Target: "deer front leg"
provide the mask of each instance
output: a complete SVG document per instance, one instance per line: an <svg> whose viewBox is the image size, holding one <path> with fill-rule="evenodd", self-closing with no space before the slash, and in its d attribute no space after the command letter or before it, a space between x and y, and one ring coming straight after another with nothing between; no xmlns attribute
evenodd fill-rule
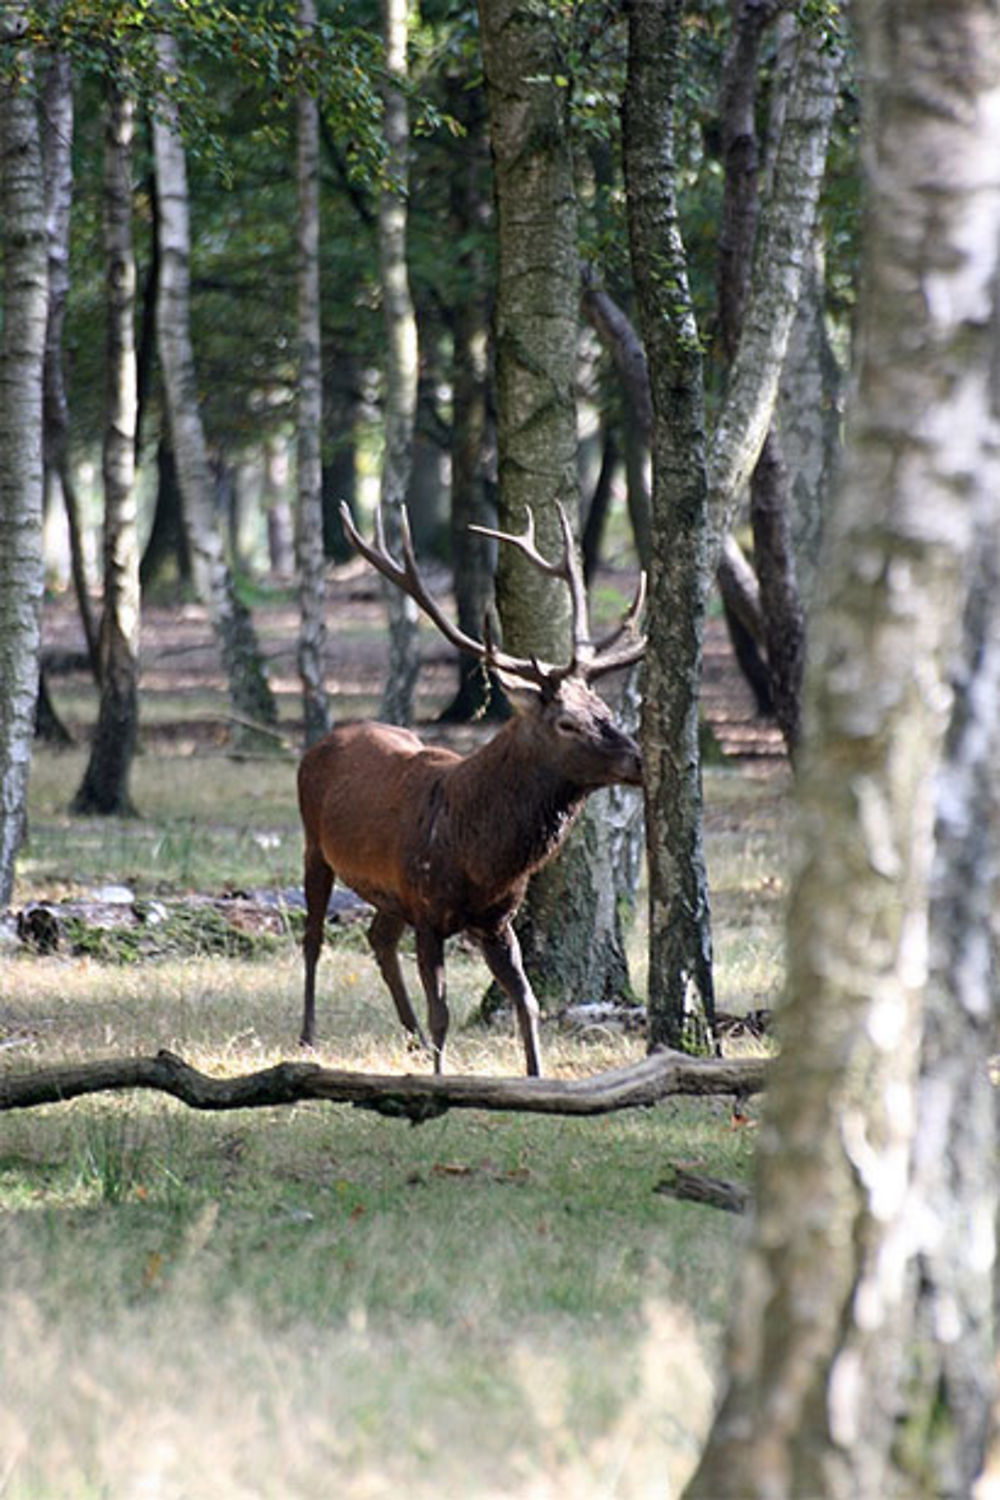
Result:
<svg viewBox="0 0 1000 1500"><path fill-rule="evenodd" d="M390 992L400 1021L413 1040L427 1051L427 1041L417 1019L408 996L398 958L398 944L406 924L403 919L382 911L378 911L369 927L367 936L381 974Z"/></svg>
<svg viewBox="0 0 1000 1500"><path fill-rule="evenodd" d="M538 1002L524 969L519 941L512 927L507 925L493 936L476 935L484 957L494 977L514 1004L525 1053L527 1075L541 1076Z"/></svg>
<svg viewBox="0 0 1000 1500"><path fill-rule="evenodd" d="M422 927L416 931L416 952L419 971L427 999L429 1024L435 1073L443 1072L444 1047L450 1019L446 997L446 986L443 954L444 948L443 940L431 929Z"/></svg>
<svg viewBox="0 0 1000 1500"><path fill-rule="evenodd" d="M315 985L316 969L323 941L326 915L334 878L333 872L318 849L311 849L306 852L304 871L304 891L306 903L306 922L303 941L303 949L305 969L304 1004L300 1044L304 1046L313 1046L315 1041Z"/></svg>

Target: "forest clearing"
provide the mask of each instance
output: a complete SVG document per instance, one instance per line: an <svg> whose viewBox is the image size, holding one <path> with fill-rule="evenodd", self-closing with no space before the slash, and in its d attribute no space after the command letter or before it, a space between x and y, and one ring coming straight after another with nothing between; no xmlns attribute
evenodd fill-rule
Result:
<svg viewBox="0 0 1000 1500"><path fill-rule="evenodd" d="M380 1496L394 1493L532 1496L674 1493L692 1467L711 1414L714 1373L742 1229L738 1218L656 1192L672 1164L745 1182L754 1146L753 1128L733 1126L731 1099L667 1100L657 1108L580 1121L461 1112L415 1128L354 1109L316 1104L204 1116L159 1095L122 1093L4 1116L0 1158L3 1288L0 1442L5 1496ZM6 934L0 977L0 1045L6 1070L170 1048L206 1072L230 1077L295 1057L302 973L293 897L301 886L301 842L294 788L295 695L290 692L286 747L272 756L231 756L224 747L226 702L203 612L150 622L142 676L141 745L133 777L138 819L71 818L66 810L86 749L35 752L29 826L14 907L49 902L62 920L85 897L92 917L128 893L148 920L117 943L115 926L68 926L55 953L40 956ZM763 736L763 752L707 771L706 822L718 950L719 1008L732 1011L772 1005L779 986L787 772L773 730L755 720L721 639L710 670L712 713L722 737ZM319 970L319 1060L335 1067L399 1074L430 1065L410 1055L356 919L332 929ZM334 580L333 676L346 714L371 710L384 647L378 594L346 568ZM490 1075L521 1072L520 1048L509 1017L486 1027L472 1019L488 978L480 959L460 946L448 959L455 1012L449 1070ZM561 1023L542 1025L548 1070L578 1078L643 1056L641 1027ZM79 742L94 705L85 674L52 672L52 697ZM294 614L278 600L257 610L273 680L280 685ZM448 693L449 671L433 650L420 682L420 732L445 734L430 718ZM78 628L69 605L47 610L46 659L71 662ZM628 939L634 983L641 1000L645 946L641 909ZM216 898L242 931L206 917L193 897ZM286 895L263 925L262 892Z"/></svg>

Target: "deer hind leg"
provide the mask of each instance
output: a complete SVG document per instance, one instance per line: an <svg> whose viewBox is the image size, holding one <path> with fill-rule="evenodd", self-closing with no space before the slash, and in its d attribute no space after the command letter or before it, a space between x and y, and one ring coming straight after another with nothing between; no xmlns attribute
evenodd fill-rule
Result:
<svg viewBox="0 0 1000 1500"><path fill-rule="evenodd" d="M429 1025L433 1057L434 1073L443 1072L444 1047L450 1020L446 997L443 940L430 928L417 928L416 943L418 968L427 999Z"/></svg>
<svg viewBox="0 0 1000 1500"><path fill-rule="evenodd" d="M478 935L479 945L493 976L514 1004L526 1059L526 1071L529 1076L541 1076L538 1003L524 968L519 941L512 927L506 926L493 936Z"/></svg>
<svg viewBox="0 0 1000 1500"><path fill-rule="evenodd" d="M391 994L400 1021L412 1039L426 1050L427 1042L411 1004L404 981L398 957L398 945L406 924L403 919L378 910L368 930L368 939L383 979Z"/></svg>
<svg viewBox="0 0 1000 1500"><path fill-rule="evenodd" d="M303 944L305 969L304 1005L300 1044L304 1046L313 1046L315 1041L315 983L316 969L323 942L326 914L335 874L317 847L306 850L304 873L304 889L306 905L306 922Z"/></svg>

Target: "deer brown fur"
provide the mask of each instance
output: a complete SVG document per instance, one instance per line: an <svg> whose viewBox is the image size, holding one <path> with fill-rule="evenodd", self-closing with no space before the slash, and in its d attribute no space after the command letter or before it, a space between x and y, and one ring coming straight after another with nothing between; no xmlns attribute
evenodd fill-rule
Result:
<svg viewBox="0 0 1000 1500"><path fill-rule="evenodd" d="M541 1073L537 1002L525 973L512 923L532 873L556 853L590 791L609 784L641 784L641 756L636 742L614 724L608 705L589 687L587 680L637 657L643 646L634 631L638 600L612 645L594 649L578 627L573 659L567 668L548 668L475 643L489 666L533 687L515 695L515 714L489 742L468 756L427 745L407 729L367 722L340 725L304 755L299 769L299 800L305 832L305 997L301 1040L305 1046L315 1042L315 975L334 876L376 907L368 938L403 1025L414 1039L426 1045L403 981L396 949L405 926L415 930L418 968L427 999L431 1050L436 1072L441 1070L449 1019L444 980L444 941L464 931L477 943L490 969L515 1006L529 1075ZM404 534L404 569L390 559L383 543L370 550L350 527L353 538L366 557L427 608L428 597ZM564 517L566 552L559 574L570 584L576 621L584 595ZM530 532L521 538L506 537L551 571L556 568L537 556ZM626 649L616 646L622 632L630 637ZM458 632L445 621L450 640ZM431 617L442 626L436 604Z"/></svg>

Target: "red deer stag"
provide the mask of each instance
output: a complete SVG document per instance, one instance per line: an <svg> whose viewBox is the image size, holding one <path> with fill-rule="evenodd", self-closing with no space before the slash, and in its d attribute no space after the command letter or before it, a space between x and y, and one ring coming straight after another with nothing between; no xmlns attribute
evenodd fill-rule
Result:
<svg viewBox="0 0 1000 1500"><path fill-rule="evenodd" d="M646 643L637 630L644 584L614 634L596 646L589 638L585 587L568 520L560 509L564 555L553 564L537 550L531 516L523 536L480 530L516 547L546 574L564 580L570 591L574 645L568 664L559 667L505 653L489 636L481 643L454 626L431 597L417 568L408 528L404 523L401 566L388 552L380 516L372 547L361 538L342 506L343 521L354 545L370 564L414 600L451 644L478 656L511 689L520 686L514 715L488 743L465 757L445 748L427 746L407 729L369 722L345 723L306 751L298 773L299 800L305 835L304 883L307 913L304 943L305 989L301 1044L315 1042L315 975L334 876L376 907L368 938L404 1028L427 1047L402 979L397 949L405 925L415 928L418 971L426 994L434 1070L441 1072L448 1024L443 955L445 939L464 930L475 940L496 979L515 1007L530 1076L540 1074L537 1000L526 976L512 920L522 902L531 874L555 855L590 791L610 784L641 784L640 747L614 724L609 708L588 685L598 677L639 660Z"/></svg>

